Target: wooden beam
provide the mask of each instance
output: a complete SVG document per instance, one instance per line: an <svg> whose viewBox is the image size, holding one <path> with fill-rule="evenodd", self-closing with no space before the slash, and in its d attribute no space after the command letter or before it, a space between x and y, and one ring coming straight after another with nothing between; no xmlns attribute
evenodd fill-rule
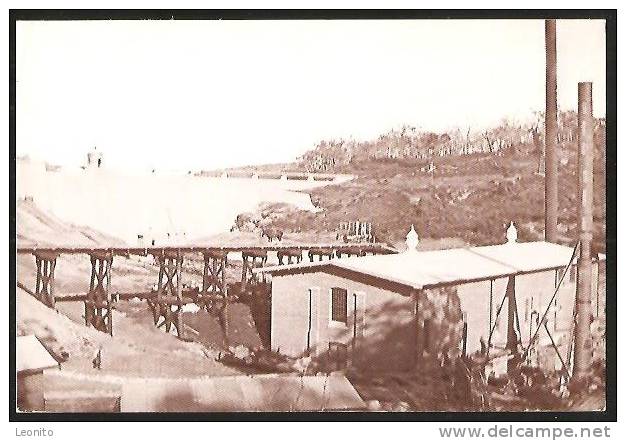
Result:
<svg viewBox="0 0 626 441"><path fill-rule="evenodd" d="M97 252L109 252L115 255L139 255L143 256L159 254L157 255L163 255L179 251L183 253L232 252L241 252L257 250L270 251L276 251L292 249L307 250L353 250L357 248L366 252L382 254L395 254L397 251L387 246L379 244L375 245L369 244L314 244L308 245L304 244L294 245L270 244L258 246L183 246L179 247L175 246L159 247L67 247L63 246L57 247L16 247L16 254L40 254L44 253L63 254L91 254Z"/></svg>

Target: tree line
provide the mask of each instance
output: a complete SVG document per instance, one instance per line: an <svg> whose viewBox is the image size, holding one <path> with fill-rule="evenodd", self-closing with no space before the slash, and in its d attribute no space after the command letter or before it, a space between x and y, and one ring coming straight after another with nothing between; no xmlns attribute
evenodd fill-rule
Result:
<svg viewBox="0 0 626 441"><path fill-rule="evenodd" d="M403 125L378 136L375 140L361 141L340 138L321 141L299 158L299 162L309 172L330 172L339 167L363 161L375 159L427 159L451 155L465 155L479 153L498 153L515 146L526 146L532 151L541 152L543 145L543 112L535 112L529 122L521 123L505 118L497 125L485 130L474 130L470 127L462 129L458 127L441 133L420 130L415 126ZM571 143L576 141L577 127L577 114L574 110L559 113L559 127L557 138L559 143ZM604 119L596 119L596 128L599 136L604 136Z"/></svg>

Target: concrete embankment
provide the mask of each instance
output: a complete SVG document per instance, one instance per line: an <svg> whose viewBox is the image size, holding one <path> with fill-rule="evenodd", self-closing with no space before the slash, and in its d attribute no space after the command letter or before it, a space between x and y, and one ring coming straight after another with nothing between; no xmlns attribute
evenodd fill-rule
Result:
<svg viewBox="0 0 626 441"><path fill-rule="evenodd" d="M207 376L174 379L170 378L141 378L88 375L59 370L46 371L46 382L49 386L43 397L50 411L64 411L68 408L73 408L76 401L100 401L102 406L107 406L118 397L119 409L110 409L125 412L237 411L307 411L330 410L357 410L365 408L365 404L346 377L340 374L316 376L304 376L285 374L244 375L215 377Z"/></svg>
<svg viewBox="0 0 626 441"><path fill-rule="evenodd" d="M122 239L130 244L135 244L141 234L146 241L156 237L162 244L167 237L186 240L221 233L229 230L237 214L253 210L262 202L280 202L290 204L302 210L317 211L305 190L329 184L335 181L307 179L253 179L249 177L234 177L230 178L148 173L131 175L105 169L64 169L51 171L36 163L22 160L17 162L16 173L17 198L30 198L41 208L65 220L78 225L87 225L102 232Z"/></svg>

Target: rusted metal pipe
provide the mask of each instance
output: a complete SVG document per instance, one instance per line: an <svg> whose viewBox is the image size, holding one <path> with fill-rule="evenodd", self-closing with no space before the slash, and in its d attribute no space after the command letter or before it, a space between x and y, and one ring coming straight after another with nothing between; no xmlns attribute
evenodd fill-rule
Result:
<svg viewBox="0 0 626 441"><path fill-rule="evenodd" d="M592 82L580 82L578 87L578 219L580 250L578 261L578 271L576 297L576 315L574 349L573 379L582 380L589 376L592 358L591 321L592 307L591 302L592 272L591 248L593 225L593 149L594 123L592 109Z"/></svg>
<svg viewBox="0 0 626 441"><path fill-rule="evenodd" d="M558 169L557 146L557 63L556 40L556 20L545 20L546 75L545 139L544 155L545 159L545 196L544 200L545 226L545 240L553 243L557 241L558 203Z"/></svg>

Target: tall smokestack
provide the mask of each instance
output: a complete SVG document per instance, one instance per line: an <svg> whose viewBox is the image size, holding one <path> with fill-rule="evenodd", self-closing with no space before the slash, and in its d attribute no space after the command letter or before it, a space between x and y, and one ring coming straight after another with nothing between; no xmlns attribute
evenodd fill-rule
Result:
<svg viewBox="0 0 626 441"><path fill-rule="evenodd" d="M556 242L557 238L558 203L558 161L556 148L557 142L557 63L556 40L556 20L545 20L546 73L546 99L545 122L545 146L544 150L545 160L545 196L544 200L545 206L544 210L545 216L545 240L549 242Z"/></svg>
<svg viewBox="0 0 626 441"><path fill-rule="evenodd" d="M590 328L591 322L591 294L592 282L591 249L593 222L593 177L594 123L592 109L592 82L580 82L578 88L578 225L580 244L580 251L578 259L578 271L576 297L576 319L573 374L574 379L581 380L589 376L591 362L592 345Z"/></svg>

